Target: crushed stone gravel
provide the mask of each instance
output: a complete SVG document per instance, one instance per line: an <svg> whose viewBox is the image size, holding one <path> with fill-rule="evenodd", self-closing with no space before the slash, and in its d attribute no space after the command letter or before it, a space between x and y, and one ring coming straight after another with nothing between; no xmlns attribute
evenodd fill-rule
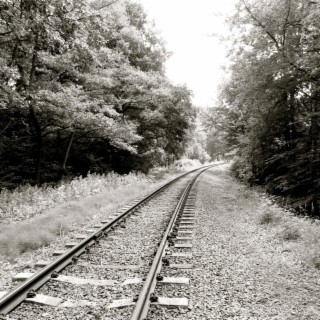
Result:
<svg viewBox="0 0 320 320"><path fill-rule="evenodd" d="M189 310L167 310L153 306L147 320L155 319L159 320L166 319L185 320L206 319L225 320L229 319L246 320L320 320L320 304L319 295L320 291L319 270L305 264L298 259L295 252L286 250L286 243L272 234L268 228L258 224L255 218L259 214L260 200L259 195L236 181L228 175L228 166L221 166L212 169L203 175L199 185L196 206L196 221L192 252L194 268L186 274L191 280L189 291L190 302Z"/></svg>
<svg viewBox="0 0 320 320"><path fill-rule="evenodd" d="M170 251L192 253L192 258L187 259L179 257L169 259L171 263L193 263L193 269L174 269L166 267L161 271L164 276L190 278L190 286L166 285L157 286L156 292L159 296L176 297L186 297L190 300L188 308L167 308L152 305L147 320L173 319L178 320L211 320L320 320L320 314L320 271L303 262L295 250L289 250L290 241L286 241L274 232L271 227L259 224L258 219L261 214L269 210L269 203L260 203L265 200L259 194L231 178L228 173L228 164L211 169L202 175L196 200L194 232L191 249L170 249ZM62 308L55 311L53 317L52 310L41 306L33 306L31 315L20 319L99 319L108 320L129 319L133 308L113 309L106 314L105 307L114 297L121 298L130 297L132 293L140 290L141 284L130 287L116 288L96 287L93 293L89 285L76 288L75 296L97 304L84 306L74 309ZM118 249L113 251L112 241L126 237L127 233L115 235L106 247L110 252L108 258L98 259L86 257L97 266L90 268L75 266L78 275L84 273L93 275L101 271L100 265L107 263L127 263L136 265L141 263L147 272L151 251L146 250L147 254L141 254L139 258L134 254L120 254L121 249L130 244L130 237L121 245L117 243ZM113 277L118 281L139 275L138 270L104 270L100 277ZM66 290L56 282L50 290L62 293ZM131 228L124 228L124 232L132 232Z"/></svg>
<svg viewBox="0 0 320 320"><path fill-rule="evenodd" d="M59 274L88 279L106 279L115 281L115 285L102 287L93 285L72 285L54 281L50 281L41 288L38 293L70 300L82 301L84 305L80 305L76 308L61 308L41 307L30 304L24 303L11 313L13 319L62 319L109 319L125 319L124 317L130 315L132 311L132 306L120 309L108 309L107 307L113 300L118 299L132 298L138 295L142 287L142 283L127 285L120 285L126 280L134 278L144 279L149 271L149 264L152 260L155 251L161 239L175 207L177 203L177 199L191 177L180 180L156 197L152 199L144 206L136 210L134 214L118 227L113 230L87 253L83 254L77 263L66 268ZM136 269L122 269L102 267L108 265L131 265L140 266Z"/></svg>

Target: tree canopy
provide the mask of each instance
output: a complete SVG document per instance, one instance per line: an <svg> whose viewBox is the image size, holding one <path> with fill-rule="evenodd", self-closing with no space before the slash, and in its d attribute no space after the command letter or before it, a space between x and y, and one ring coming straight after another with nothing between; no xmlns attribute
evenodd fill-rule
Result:
<svg viewBox="0 0 320 320"><path fill-rule="evenodd" d="M224 107L226 116L223 125L228 147L238 150L238 159L234 166L237 175L251 182L264 184L271 193L285 197L298 208L302 206L314 214L319 214L318 202L320 174L319 170L320 150L319 146L320 112L319 90L320 70L320 23L318 18L320 13L320 3L316 1L303 0L240 0L237 5L237 13L228 20L232 31L232 43L230 76L221 90L220 105Z"/></svg>
<svg viewBox="0 0 320 320"><path fill-rule="evenodd" d="M184 151L188 129L194 115L190 92L186 87L171 85L164 73L164 64L168 56L163 41L147 18L142 6L130 0L99 1L71 0L0 0L0 162L0 186L11 186L23 182L33 182L38 183L58 180L65 174L86 174L89 170L99 172L114 170L125 172L132 170L146 171L153 166L181 156Z"/></svg>

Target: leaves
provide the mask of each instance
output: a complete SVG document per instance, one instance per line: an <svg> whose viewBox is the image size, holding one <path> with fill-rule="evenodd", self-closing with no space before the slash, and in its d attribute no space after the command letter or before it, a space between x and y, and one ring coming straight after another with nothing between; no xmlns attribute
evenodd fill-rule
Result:
<svg viewBox="0 0 320 320"><path fill-rule="evenodd" d="M233 32L234 49L230 55L233 62L230 68L231 79L224 84L221 94L221 103L229 108L226 119L221 121L224 126L223 131L228 134L226 140L230 147L238 148L241 158L235 167L238 174L247 177L251 183L264 183L270 192L290 198L292 203L317 203L319 195L319 173L317 168L320 156L318 142L319 128L318 124L319 94L319 57L318 43L319 23L317 18L320 8L316 3L293 0L284 1L268 0L261 1L251 0L239 0L238 11L228 22L239 33Z"/></svg>
<svg viewBox="0 0 320 320"><path fill-rule="evenodd" d="M141 169L146 170L155 165L182 154L185 146L186 134L192 115L191 94L186 88L172 85L163 73L167 53L162 40L153 26L148 23L142 7L134 2L123 0L113 1L107 4L99 1L54 0L6 1L0 0L0 55L1 68L0 73L0 130L4 133L0 138L1 148L0 159L3 165L1 169L9 184L24 181L39 183L43 181L59 180L63 174L85 174L94 168L100 172L114 168L122 172Z"/></svg>

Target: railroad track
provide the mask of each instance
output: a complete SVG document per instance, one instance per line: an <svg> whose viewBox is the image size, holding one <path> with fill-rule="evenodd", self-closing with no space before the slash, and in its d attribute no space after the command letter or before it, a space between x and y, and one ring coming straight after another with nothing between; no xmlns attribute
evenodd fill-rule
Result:
<svg viewBox="0 0 320 320"><path fill-rule="evenodd" d="M54 253L58 257L53 261L43 261L35 264L43 268L38 272L17 274L13 280L22 282L8 292L0 292L0 319L36 319L40 316L44 319L101 319L147 319L150 306L152 319L152 308L163 306L187 308L189 304L187 297L164 297L160 296L163 285L180 286L187 285L189 281L187 277L164 276L165 270L170 268L176 270L193 268L190 263L172 263L180 260L189 261L192 255L184 250L190 251L193 231L196 184L198 177L212 166L187 173L175 179L116 215L96 226L96 230L89 230L89 235L77 237L80 242L67 244L68 250ZM108 263L111 259L113 264Z"/></svg>

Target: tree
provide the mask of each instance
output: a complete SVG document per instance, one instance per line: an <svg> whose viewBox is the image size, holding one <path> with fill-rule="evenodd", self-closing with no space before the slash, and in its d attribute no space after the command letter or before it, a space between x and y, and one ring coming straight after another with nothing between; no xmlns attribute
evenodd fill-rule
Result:
<svg viewBox="0 0 320 320"><path fill-rule="evenodd" d="M239 118L228 117L227 121L236 129L232 135L233 146L239 148L240 164L237 168L252 182L265 184L270 192L287 197L296 206L303 204L313 208L314 213L318 214L318 204L319 192L318 183L320 178L318 169L319 155L318 137L319 131L318 121L319 117L319 44L319 22L317 17L320 11L319 4L311 1L289 0L280 2L275 0L254 1L242 0L237 4L238 12L228 21L234 30L231 75L230 80L224 86L221 97L221 103L228 106Z"/></svg>
<svg viewBox="0 0 320 320"><path fill-rule="evenodd" d="M7 108L27 109L28 113L24 112L29 124L30 142L33 146L32 157L34 157L35 177L35 182L39 183L41 179L41 169L44 153L45 143L50 143L55 135L73 137L77 131L81 137L100 138L108 139L111 144L132 151L136 150L130 145L140 139L134 134L135 126L124 121L108 103L104 97L93 97L87 92L87 88L99 82L101 90L110 80L102 66L107 54L98 41L92 39L102 39L102 29L98 27L103 19L83 1L12 1L2 2L2 34L3 39L0 45L4 48L1 59L6 63L5 73L1 78L5 80L1 87L5 94L4 99ZM69 153L71 139L65 148ZM66 153L61 167L65 167Z"/></svg>
<svg viewBox="0 0 320 320"><path fill-rule="evenodd" d="M165 158L170 154L181 155L192 107L188 90L171 85L163 73L167 52L160 37L153 26L148 23L142 6L127 0L102 1L68 0L0 0L0 62L2 67L0 71L0 159L2 163L1 171L4 178L2 185L10 186L22 181L38 183L60 179L63 174L86 174L88 170L102 172L115 169L122 173L133 169L142 170L147 157L147 168L162 162L158 158ZM169 111L175 116L165 120ZM139 158L138 164L133 166L125 163L134 163ZM171 142L174 133L177 143ZM176 121L178 125L172 125L172 121Z"/></svg>

